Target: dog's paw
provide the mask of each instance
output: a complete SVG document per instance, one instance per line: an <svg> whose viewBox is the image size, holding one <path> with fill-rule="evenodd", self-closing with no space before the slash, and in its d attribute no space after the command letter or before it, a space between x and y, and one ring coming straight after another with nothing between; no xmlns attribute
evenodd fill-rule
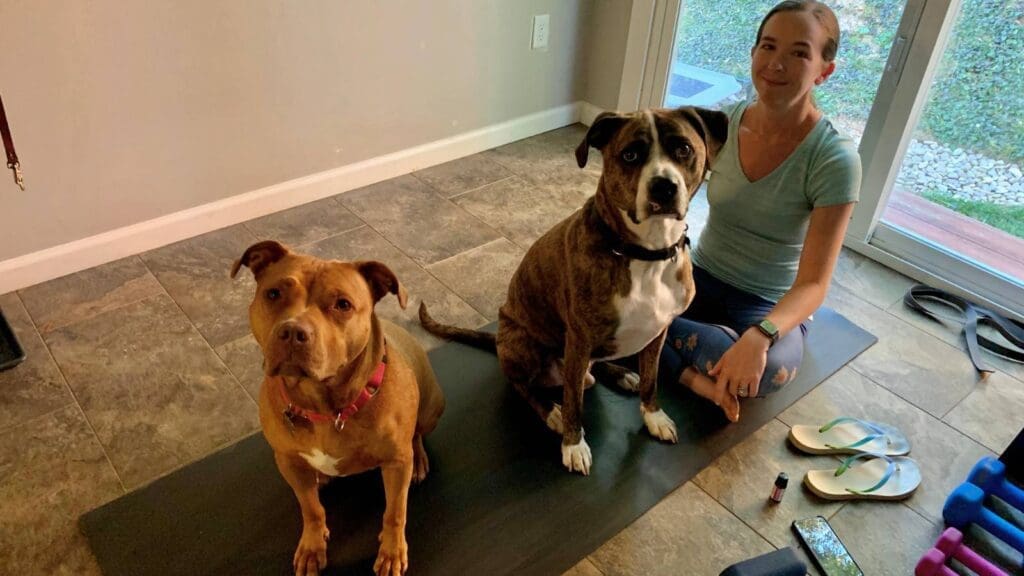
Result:
<svg viewBox="0 0 1024 576"><path fill-rule="evenodd" d="M562 444L561 448L562 450L563 465L571 472L579 472L585 475L589 475L590 467L592 463L592 454L589 446L582 437L578 444L570 445Z"/></svg>
<svg viewBox="0 0 1024 576"><path fill-rule="evenodd" d="M676 427L673 421L667 415L664 411L660 409L654 412L650 412L642 405L641 410L644 422L650 434L659 439L673 444L678 442L678 435Z"/></svg>
<svg viewBox="0 0 1024 576"><path fill-rule="evenodd" d="M429 463L425 460L417 460L414 464L413 474L410 481L414 484L419 484L425 480L429 472Z"/></svg>
<svg viewBox="0 0 1024 576"><path fill-rule="evenodd" d="M564 431L563 421L561 407L559 404L554 404L552 409L548 414L545 420L545 424L553 431L560 435L562 435Z"/></svg>
<svg viewBox="0 0 1024 576"><path fill-rule="evenodd" d="M326 567L327 542L331 534L326 526L316 527L306 526L303 531L300 541L293 558L293 566L296 576L316 576L320 570Z"/></svg>
<svg viewBox="0 0 1024 576"><path fill-rule="evenodd" d="M397 536L388 536L382 533L380 537L381 545L376 559L374 565L374 571L377 576L402 576L408 568L408 547L405 539L401 535Z"/></svg>
<svg viewBox="0 0 1024 576"><path fill-rule="evenodd" d="M640 378L639 375L631 371L626 371L617 378L616 383L623 390L634 393L639 391Z"/></svg>
<svg viewBox="0 0 1024 576"><path fill-rule="evenodd" d="M414 458L413 473L411 481L414 483L421 483L427 476L430 469L428 456L423 446L421 438L417 437L414 441L413 449L414 451Z"/></svg>

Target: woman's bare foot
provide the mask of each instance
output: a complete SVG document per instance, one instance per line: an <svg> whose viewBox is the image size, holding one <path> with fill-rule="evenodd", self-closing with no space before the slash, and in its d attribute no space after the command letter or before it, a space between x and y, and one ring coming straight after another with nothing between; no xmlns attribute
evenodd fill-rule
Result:
<svg viewBox="0 0 1024 576"><path fill-rule="evenodd" d="M692 367L686 367L680 378L680 382L697 394L712 401L722 409L726 417L732 422L738 422L740 410L738 398L726 392L720 395L713 380Z"/></svg>

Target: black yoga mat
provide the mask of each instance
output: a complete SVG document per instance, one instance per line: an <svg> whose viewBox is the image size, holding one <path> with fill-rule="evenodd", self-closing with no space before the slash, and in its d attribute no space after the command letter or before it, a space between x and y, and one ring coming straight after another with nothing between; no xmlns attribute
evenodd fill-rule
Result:
<svg viewBox="0 0 1024 576"><path fill-rule="evenodd" d="M547 429L503 380L494 355L450 343L429 354L448 401L447 411L426 444L431 461L430 477L410 491L407 533L411 574L488 574L558 574L570 568L731 447L763 425L875 342L876 338L829 309L821 309L809 327L805 358L797 379L768 399L744 401L740 423L728 425L717 407L680 389L660 390L661 404L678 425L680 442L672 446L650 438L641 420L638 398L601 383L585 392L584 428L595 459L589 477L569 473L561 464L560 439ZM293 553L302 529L296 498L274 467L272 453L261 434L256 434L82 516L81 526L106 575L289 575ZM356 476L336 479L320 491L332 533L326 574L371 573L385 500L378 470Z"/></svg>

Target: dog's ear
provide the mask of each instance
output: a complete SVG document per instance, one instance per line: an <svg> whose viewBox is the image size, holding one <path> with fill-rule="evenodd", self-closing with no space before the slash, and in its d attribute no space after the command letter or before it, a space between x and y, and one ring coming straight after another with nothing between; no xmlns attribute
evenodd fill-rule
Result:
<svg viewBox="0 0 1024 576"><path fill-rule="evenodd" d="M586 165L589 153L589 148L593 147L600 150L604 148L615 134L625 123L629 118L614 112L603 112L596 117L583 140L574 151L578 165L581 169Z"/></svg>
<svg viewBox="0 0 1024 576"><path fill-rule="evenodd" d="M401 308L405 309L407 305L407 293L403 285L401 285L396 276L385 264L377 261L363 261L354 263L367 282L371 290L375 303L381 299L389 293L396 294Z"/></svg>
<svg viewBox="0 0 1024 576"><path fill-rule="evenodd" d="M231 278L235 277L240 269L243 265L249 268L253 273L257 281L264 270L271 264L279 260L291 252L288 248L276 241L268 240L254 244L247 248L242 257L234 262L231 271Z"/></svg>
<svg viewBox="0 0 1024 576"><path fill-rule="evenodd" d="M704 139L706 146L709 166L713 163L727 138L728 132L728 115L720 111L697 107L683 107L676 111L687 117Z"/></svg>

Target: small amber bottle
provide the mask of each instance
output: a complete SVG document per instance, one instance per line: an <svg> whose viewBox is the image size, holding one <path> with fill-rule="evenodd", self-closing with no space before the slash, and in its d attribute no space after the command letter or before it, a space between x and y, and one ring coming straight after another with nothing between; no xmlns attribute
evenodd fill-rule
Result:
<svg viewBox="0 0 1024 576"><path fill-rule="evenodd" d="M788 485L788 477L784 472L780 472L775 481L769 498L771 502L778 503L782 500L785 490Z"/></svg>

